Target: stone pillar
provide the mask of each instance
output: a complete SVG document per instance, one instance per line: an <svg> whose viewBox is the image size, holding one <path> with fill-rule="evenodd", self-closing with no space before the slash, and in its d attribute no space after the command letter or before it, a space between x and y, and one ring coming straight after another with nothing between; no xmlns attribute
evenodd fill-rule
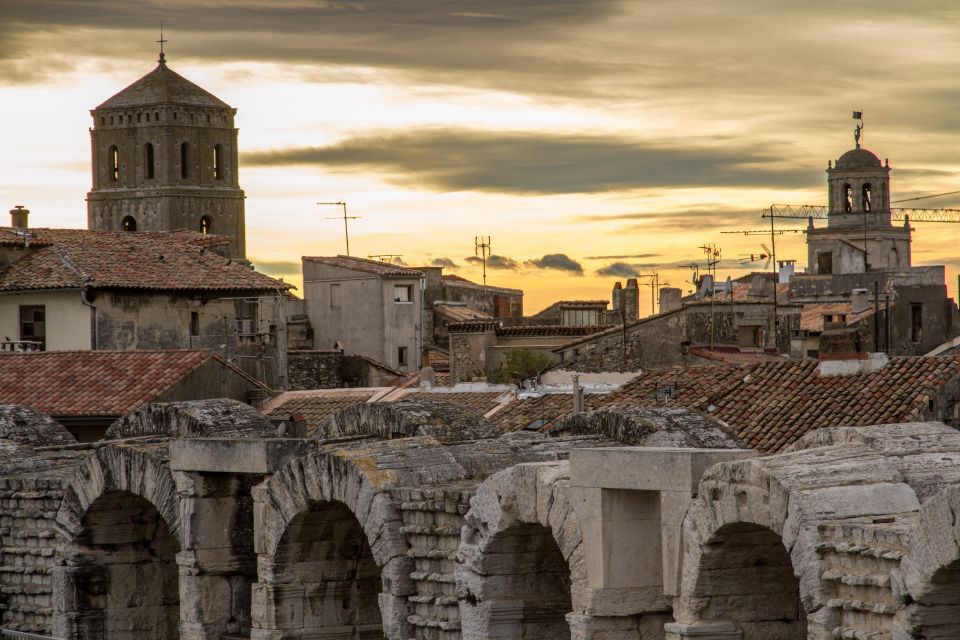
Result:
<svg viewBox="0 0 960 640"><path fill-rule="evenodd" d="M612 310L619 318L623 305L623 289L621 284L618 280L614 285L612 292Z"/></svg>

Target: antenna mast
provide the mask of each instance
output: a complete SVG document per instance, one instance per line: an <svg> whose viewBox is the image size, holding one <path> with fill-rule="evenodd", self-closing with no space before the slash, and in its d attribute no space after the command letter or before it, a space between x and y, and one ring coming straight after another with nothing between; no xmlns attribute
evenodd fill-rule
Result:
<svg viewBox="0 0 960 640"><path fill-rule="evenodd" d="M350 251L348 227L348 220L355 220L361 218L358 216L347 216L347 205L345 202L339 201L337 202L317 202L316 205L327 205L342 206L343 212L342 218L344 225L345 240L346 246L346 255L350 257ZM336 220L342 219L339 217L329 217L325 219Z"/></svg>
<svg viewBox="0 0 960 640"><path fill-rule="evenodd" d="M483 286L485 290L487 286L486 261L487 257L491 254L491 237L475 236L475 255L478 255L482 257L483 273Z"/></svg>

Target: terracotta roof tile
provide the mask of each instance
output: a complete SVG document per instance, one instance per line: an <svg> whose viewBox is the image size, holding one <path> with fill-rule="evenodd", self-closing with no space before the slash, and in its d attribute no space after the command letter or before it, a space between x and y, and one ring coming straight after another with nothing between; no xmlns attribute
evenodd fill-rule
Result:
<svg viewBox="0 0 960 640"><path fill-rule="evenodd" d="M255 291L289 289L290 285L261 274L208 248L227 241L222 236L207 236L186 230L167 232L114 232L73 229L38 229L31 229L31 247L24 256L8 265L0 274L0 290L10 291L19 290L75 288L81 287L165 290L235 290Z"/></svg>
<svg viewBox="0 0 960 640"><path fill-rule="evenodd" d="M247 376L208 350L161 350L145 351L132 350L128 351L58 351L23 353L0 353L0 404L21 404L55 416L106 416L123 415L144 403L153 401L211 358L234 370L240 375Z"/></svg>
<svg viewBox="0 0 960 640"><path fill-rule="evenodd" d="M436 401L447 402L461 406L466 406L483 415L490 411L502 403L506 392L501 391L491 392L440 392L420 391L403 397L403 399Z"/></svg>
<svg viewBox="0 0 960 640"><path fill-rule="evenodd" d="M485 319L492 319L491 315L483 311L465 305L435 304L433 309L439 316L448 321L453 322L460 322Z"/></svg>
<svg viewBox="0 0 960 640"><path fill-rule="evenodd" d="M340 255L336 256L304 256L302 260L320 263L341 268L388 277L392 276L397 277L401 276L415 278L423 277L423 273L419 271L387 262L383 262L349 256Z"/></svg>
<svg viewBox="0 0 960 640"><path fill-rule="evenodd" d="M302 414L308 423L308 434L312 435L327 416L341 409L351 405L366 402L378 392L378 390L328 390L309 392L310 395L294 393L289 394L289 398L285 400L282 396L277 399L279 403L265 413L268 417L285 418L291 414L298 413Z"/></svg>

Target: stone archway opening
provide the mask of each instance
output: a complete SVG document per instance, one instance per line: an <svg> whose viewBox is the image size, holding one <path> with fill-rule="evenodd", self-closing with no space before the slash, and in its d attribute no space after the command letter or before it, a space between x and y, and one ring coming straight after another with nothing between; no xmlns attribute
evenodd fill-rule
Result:
<svg viewBox="0 0 960 640"><path fill-rule="evenodd" d="M81 520L81 530L70 547L67 563L71 568L71 591L75 600L75 612L78 616L76 637L85 640L175 640L179 638L178 625L180 620L179 577L176 555L179 551L179 545L162 516L149 501L126 491L107 492L92 503Z"/></svg>
<svg viewBox="0 0 960 640"><path fill-rule="evenodd" d="M805 640L807 636L806 614L801 605L799 595L799 581L795 575L790 557L779 535L768 528L750 523L736 523L723 526L703 547L696 587L692 595L703 605L699 616L704 620L723 620L735 622L742 631L742 640Z"/></svg>
<svg viewBox="0 0 960 640"><path fill-rule="evenodd" d="M535 640L553 640L571 637L566 615L572 611L571 580L569 567L550 529L536 523L524 523L514 525L494 535L484 550L483 557L477 568L481 583L477 592L483 598L481 602L470 603L479 615L473 616L477 627L473 629L464 628L464 637ZM477 598L469 595L468 600Z"/></svg>
<svg viewBox="0 0 960 640"><path fill-rule="evenodd" d="M382 586L381 575L362 527L350 509L343 503L332 501L316 503L290 521L276 549L273 562L272 585L284 603L282 608L297 612L291 616L274 616L282 629L301 629L304 637L347 638L354 640L381 640L385 637L379 603Z"/></svg>

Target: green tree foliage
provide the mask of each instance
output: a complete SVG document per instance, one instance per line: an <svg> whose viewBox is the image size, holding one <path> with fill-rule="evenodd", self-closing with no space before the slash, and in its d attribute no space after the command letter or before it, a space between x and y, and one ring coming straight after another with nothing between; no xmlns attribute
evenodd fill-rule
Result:
<svg viewBox="0 0 960 640"><path fill-rule="evenodd" d="M511 350L504 358L499 367L490 372L488 379L493 383L521 382L528 379L537 377L557 362L556 356L548 352L525 349Z"/></svg>

